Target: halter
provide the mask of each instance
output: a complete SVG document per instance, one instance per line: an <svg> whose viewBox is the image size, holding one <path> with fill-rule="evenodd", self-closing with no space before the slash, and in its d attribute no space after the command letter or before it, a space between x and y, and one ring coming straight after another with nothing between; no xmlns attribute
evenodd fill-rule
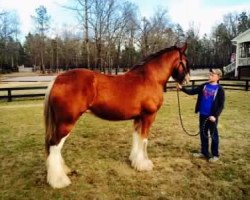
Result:
<svg viewBox="0 0 250 200"><path fill-rule="evenodd" d="M179 64L177 68L178 70L181 65L183 69L183 70L185 73L186 75L188 72L187 68L184 64L182 58L182 54L180 50L178 51L179 53L180 59Z"/></svg>

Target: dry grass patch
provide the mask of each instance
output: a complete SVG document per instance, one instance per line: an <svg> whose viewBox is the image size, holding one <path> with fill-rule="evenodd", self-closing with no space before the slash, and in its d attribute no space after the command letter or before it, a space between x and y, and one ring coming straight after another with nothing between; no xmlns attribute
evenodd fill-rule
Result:
<svg viewBox="0 0 250 200"><path fill-rule="evenodd" d="M101 120L89 114L85 114L78 122L64 146L63 153L66 163L78 173L71 174L72 185L64 189L54 190L46 184L46 175L44 159L44 136L41 100L29 101L0 102L0 177L1 199L109 199L250 199L250 149L249 145L250 139L250 106L249 101L250 93L241 91L226 91L226 107L220 120L221 152L221 159L218 163L212 164L204 160L192 158L191 154L199 149L199 138L186 136L180 126L177 107L176 92L166 92L165 101L150 132L148 152L155 166L152 172L137 172L131 168L128 159L131 147L133 129L131 121L119 122L110 122ZM189 131L197 131L198 123L197 117L194 113L194 105L196 98L181 93L181 100L184 123ZM36 104L41 106L31 106Z"/></svg>

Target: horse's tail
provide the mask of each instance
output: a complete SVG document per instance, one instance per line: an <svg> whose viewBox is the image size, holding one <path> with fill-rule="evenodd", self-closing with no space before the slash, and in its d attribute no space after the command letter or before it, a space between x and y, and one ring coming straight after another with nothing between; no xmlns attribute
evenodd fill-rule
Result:
<svg viewBox="0 0 250 200"><path fill-rule="evenodd" d="M49 153L50 141L55 132L55 121L53 112L49 99L52 87L54 83L54 81L52 81L49 85L46 92L45 96L44 109L44 115L45 133L45 148L46 154L48 157Z"/></svg>

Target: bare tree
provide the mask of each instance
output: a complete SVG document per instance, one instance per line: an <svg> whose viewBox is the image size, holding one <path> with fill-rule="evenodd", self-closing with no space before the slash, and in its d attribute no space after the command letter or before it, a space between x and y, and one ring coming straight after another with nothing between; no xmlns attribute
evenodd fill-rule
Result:
<svg viewBox="0 0 250 200"><path fill-rule="evenodd" d="M152 29L152 26L149 20L144 17L142 20L142 25L140 30L141 30L140 47L143 57L146 57L148 55L149 51L149 36Z"/></svg>
<svg viewBox="0 0 250 200"><path fill-rule="evenodd" d="M228 29L228 34L233 38L237 36L238 32L237 28L238 24L238 15L235 13L229 13L223 17L223 23L225 24L227 31Z"/></svg>
<svg viewBox="0 0 250 200"><path fill-rule="evenodd" d="M45 34L47 30L48 32L50 20L50 16L48 15L47 10L44 6L40 6L35 10L36 14L35 16L31 16L34 21L34 22L36 26L37 31L40 36L40 43L39 47L40 50L41 70L44 74L45 72L45 64L44 60L45 48Z"/></svg>
<svg viewBox="0 0 250 200"><path fill-rule="evenodd" d="M200 56L200 50L199 52L200 47L199 36L199 28L198 30L192 22L189 26L189 28L186 33L187 39L189 44L188 49L189 47L187 54L189 58L189 60L191 67L194 67L195 64L197 64Z"/></svg>
<svg viewBox="0 0 250 200"><path fill-rule="evenodd" d="M174 31L176 35L176 41L175 39L176 43L181 43L185 41L186 41L186 37L184 32L180 24L176 24L174 27Z"/></svg>
<svg viewBox="0 0 250 200"><path fill-rule="evenodd" d="M82 28L83 34L83 45L82 43L83 55L85 59L86 57L86 62L87 68L90 68L90 48L89 29L89 18L91 10L91 8L93 4L93 0L72 0L74 3L74 5L69 5L71 6L64 5L63 7L67 9L71 10L74 12L76 12L78 21L80 24Z"/></svg>
<svg viewBox="0 0 250 200"><path fill-rule="evenodd" d="M238 21L238 31L241 33L245 31L249 28L250 28L250 15L248 16L246 12L241 12L243 13L239 14Z"/></svg>
<svg viewBox="0 0 250 200"><path fill-rule="evenodd" d="M112 67L114 67L114 63L115 63L116 70L117 68L118 63L113 61L119 59L119 55L121 46L121 41L123 37L124 39L125 32L129 30L129 35L130 33L129 39L130 47L134 46L133 45L132 43L134 39L135 29L137 26L135 6L131 3L125 2L126 3L116 4L115 3L110 6L109 12L109 16L107 20L107 34L105 34L104 32L107 43L105 46L106 50L106 58L104 59L108 60L109 67L109 71L110 73ZM116 53L117 51L117 55L116 57Z"/></svg>
<svg viewBox="0 0 250 200"><path fill-rule="evenodd" d="M18 42L17 38L19 31L19 23L18 18L15 12L6 12L2 11L0 14L0 62L0 66L1 70L4 67L9 69L9 70L18 64L18 61L19 57L18 52L20 48L19 42Z"/></svg>
<svg viewBox="0 0 250 200"><path fill-rule="evenodd" d="M125 48L122 55L122 64L127 67L132 67L135 63L137 56L135 48L136 48L136 44L139 31L139 20L137 15L138 11L138 7L136 5L129 2L126 2L123 6L123 17L125 24L125 29L122 31L118 40L117 57L117 61L120 57L121 51L121 45Z"/></svg>
<svg viewBox="0 0 250 200"><path fill-rule="evenodd" d="M167 46L171 46L174 44L175 38L173 32L171 28L171 24L169 19L167 15L168 11L164 9L160 8L158 8L156 12L154 14L150 21L151 21L152 29L150 33L150 52L154 52L167 47Z"/></svg>
<svg viewBox="0 0 250 200"><path fill-rule="evenodd" d="M11 37L17 39L17 36L20 31L19 28L19 24L18 17L15 12L2 12L0 15L0 38L5 39L9 37Z"/></svg>
<svg viewBox="0 0 250 200"><path fill-rule="evenodd" d="M142 20L140 31L141 33L140 42L140 46L143 57L144 57L151 53L159 50L174 43L173 40L174 42L175 35L171 29L171 26L170 21L167 16L167 10L161 9L159 8L150 19L148 19L144 17Z"/></svg>

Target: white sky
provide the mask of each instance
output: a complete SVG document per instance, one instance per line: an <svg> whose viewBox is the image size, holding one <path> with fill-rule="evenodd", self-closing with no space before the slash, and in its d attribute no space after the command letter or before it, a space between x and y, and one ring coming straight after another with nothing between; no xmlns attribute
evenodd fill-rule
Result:
<svg viewBox="0 0 250 200"><path fill-rule="evenodd" d="M213 26L222 22L224 15L230 13L236 12L238 13L244 11L250 12L250 0L131 0L138 5L141 11L141 15L144 16L152 15L155 11L159 4L161 8L167 9L169 16L173 23L179 23L185 31L189 28L190 24L194 23L195 27L199 28L200 35L207 34L209 35L211 31Z"/></svg>
<svg viewBox="0 0 250 200"><path fill-rule="evenodd" d="M230 12L240 12L245 11L250 12L250 0L129 0L133 2L138 5L140 12L141 16L145 16L148 17L152 16L155 11L159 6L164 9L167 9L169 16L173 23L179 23L185 31L188 29L190 24L193 23L199 30L201 36L206 33L209 35L212 27L222 22L223 15L227 14ZM29 32L33 32L32 28L33 23L31 19L31 15L35 15L35 9L39 7L40 5L44 5L47 9L48 14L51 16L52 22L52 27L59 29L64 26L62 24L68 24L72 25L72 31L75 30L74 26L78 23L74 15L70 11L63 8L59 5L65 5L71 0L0 0L0 10L15 10L20 19L21 29L22 34L25 35Z"/></svg>

